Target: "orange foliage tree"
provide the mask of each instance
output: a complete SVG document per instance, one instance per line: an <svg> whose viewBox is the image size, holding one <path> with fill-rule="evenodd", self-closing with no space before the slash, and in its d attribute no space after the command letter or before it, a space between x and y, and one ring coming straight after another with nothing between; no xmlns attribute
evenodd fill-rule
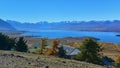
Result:
<svg viewBox="0 0 120 68"><path fill-rule="evenodd" d="M116 57L116 62L120 64L120 55L119 55L117 56Z"/></svg>
<svg viewBox="0 0 120 68"><path fill-rule="evenodd" d="M52 55L58 55L58 46L60 42L60 40L56 39L54 41L53 39L52 46L52 47L47 49L45 52L45 55L49 55L47 56Z"/></svg>

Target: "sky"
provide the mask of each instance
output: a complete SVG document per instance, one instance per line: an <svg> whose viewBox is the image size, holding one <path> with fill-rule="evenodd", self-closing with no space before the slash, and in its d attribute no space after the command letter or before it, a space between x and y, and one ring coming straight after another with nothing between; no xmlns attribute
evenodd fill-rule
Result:
<svg viewBox="0 0 120 68"><path fill-rule="evenodd" d="M82 21L99 20L120 20L120 0L0 0L0 18L6 20L13 20L23 22L33 22L31 23L42 21L54 22L63 21Z"/></svg>

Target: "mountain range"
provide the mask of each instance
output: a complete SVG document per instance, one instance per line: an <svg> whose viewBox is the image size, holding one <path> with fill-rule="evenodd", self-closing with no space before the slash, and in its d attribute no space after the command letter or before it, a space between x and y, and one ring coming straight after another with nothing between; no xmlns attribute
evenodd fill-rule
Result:
<svg viewBox="0 0 120 68"><path fill-rule="evenodd" d="M9 20L5 21L1 19L0 20L0 31L9 31L13 30L24 31L32 31L47 30L70 30L85 31L99 31L114 32L120 32L120 26L119 28L120 24L120 20L108 21L110 20L106 21L86 21L88 22L84 21L68 21L54 22L51 23L47 22L43 22L31 23L27 22L29 23L22 23L17 21Z"/></svg>
<svg viewBox="0 0 120 68"><path fill-rule="evenodd" d="M15 21L7 20L6 22L13 26L18 30L27 31L32 31L47 30L71 30L86 31L100 31L115 32L120 32L120 26L119 28L120 24L120 20L108 21L110 20L106 21L86 21L88 22L84 21L68 21L54 22L50 23L48 22L44 22L30 23L23 23Z"/></svg>
<svg viewBox="0 0 120 68"><path fill-rule="evenodd" d="M0 31L11 31L16 30L12 25L1 19L0 20Z"/></svg>

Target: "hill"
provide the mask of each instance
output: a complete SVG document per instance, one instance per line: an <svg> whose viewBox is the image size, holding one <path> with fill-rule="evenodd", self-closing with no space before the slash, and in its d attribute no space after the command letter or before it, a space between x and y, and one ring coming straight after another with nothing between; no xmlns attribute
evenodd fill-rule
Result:
<svg viewBox="0 0 120 68"><path fill-rule="evenodd" d="M54 22L48 23L50 22L44 22L30 23L22 23L15 21L8 20L7 22L13 26L17 29L20 30L32 31L45 30L47 29L52 30L50 29L54 30L52 29L57 30L55 29L60 30L71 30L86 31L101 31L116 32L120 32L120 26L119 28L120 24L120 21L119 20L109 21L87 21L89 22L83 21L66 21L58 22Z"/></svg>
<svg viewBox="0 0 120 68"><path fill-rule="evenodd" d="M13 27L8 23L1 19L0 20L0 31L14 31L16 29Z"/></svg>
<svg viewBox="0 0 120 68"><path fill-rule="evenodd" d="M74 60L63 59L51 56L46 56L33 54L27 53L16 52L10 51L0 51L0 61L1 59L0 64L0 68L9 68L7 67L12 68L45 68L45 66L49 66L51 68L106 68L98 65L97 65L89 63L76 61Z"/></svg>

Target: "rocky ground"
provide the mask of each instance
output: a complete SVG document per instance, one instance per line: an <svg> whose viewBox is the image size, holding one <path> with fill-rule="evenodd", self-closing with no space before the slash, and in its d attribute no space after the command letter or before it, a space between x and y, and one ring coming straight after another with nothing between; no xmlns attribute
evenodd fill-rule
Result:
<svg viewBox="0 0 120 68"><path fill-rule="evenodd" d="M73 60L63 59L56 57L50 56L36 55L37 54L24 53L12 51L0 51L0 68L46 68L44 67L49 66L49 68L105 68L105 67L89 63L77 61Z"/></svg>

